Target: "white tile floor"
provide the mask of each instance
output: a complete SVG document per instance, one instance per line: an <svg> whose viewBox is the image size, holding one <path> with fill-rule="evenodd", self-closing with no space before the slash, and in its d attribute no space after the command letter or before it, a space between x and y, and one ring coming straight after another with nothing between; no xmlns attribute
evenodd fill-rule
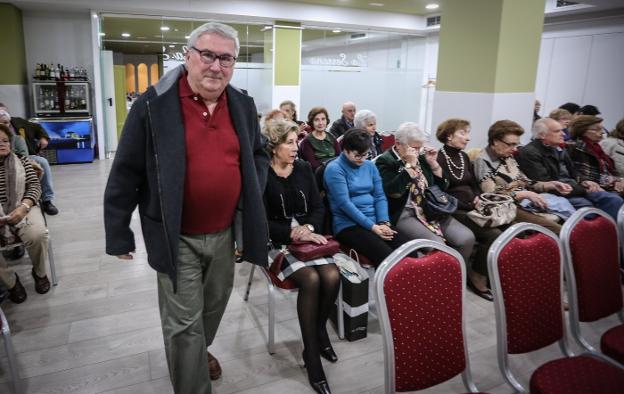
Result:
<svg viewBox="0 0 624 394"><path fill-rule="evenodd" d="M13 262L28 292L28 300L19 306L7 301L2 305L9 319L18 356L19 372L27 393L172 393L165 360L158 313L155 274L147 264L142 241L138 240L135 261L120 261L104 253L102 199L110 161L102 161L91 164L54 166L53 171L60 215L48 218L60 282L47 296L34 293L28 258ZM296 316L295 293L280 297L277 308L276 355L270 356L266 350L267 302L265 285L257 273L248 304L242 298L250 267L246 263L236 266L235 287L212 350L222 363L223 377L214 383L214 393L311 393L300 356L302 347ZM382 343L377 322L371 320L367 338L352 343L338 340L332 329L334 347L340 359L336 364L324 364L333 393L381 393L383 389L383 366ZM510 388L505 385L497 367L493 305L469 293L467 297L467 333L474 379L481 390L493 393L510 393ZM559 355L557 346L552 346L533 357L514 357L513 365L525 381L536 364ZM427 391L431 393L465 392L460 377ZM0 394L9 393L6 359L0 352ZM614 317L589 329L590 337L595 342L597 332L618 322ZM132 223L139 237L140 233L136 217Z"/></svg>

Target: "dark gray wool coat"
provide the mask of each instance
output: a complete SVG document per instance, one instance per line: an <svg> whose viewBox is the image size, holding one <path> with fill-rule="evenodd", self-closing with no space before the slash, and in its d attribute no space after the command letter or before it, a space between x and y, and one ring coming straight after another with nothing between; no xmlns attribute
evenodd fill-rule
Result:
<svg viewBox="0 0 624 394"><path fill-rule="evenodd" d="M106 234L106 253L112 255L123 255L135 250L134 234L130 228L131 215L137 205L150 266L159 272L168 274L175 287L177 257L183 207L185 174L185 144L183 120L178 93L178 81L185 71L182 65L166 74L156 85L149 88L132 106L125 123L108 180L104 197L104 219ZM254 100L229 84L226 89L232 122L239 138L242 188L234 225L238 243L243 243L243 259L259 265L267 265L268 226L262 198L266 180L269 158L264 148L264 139L260 132Z"/></svg>

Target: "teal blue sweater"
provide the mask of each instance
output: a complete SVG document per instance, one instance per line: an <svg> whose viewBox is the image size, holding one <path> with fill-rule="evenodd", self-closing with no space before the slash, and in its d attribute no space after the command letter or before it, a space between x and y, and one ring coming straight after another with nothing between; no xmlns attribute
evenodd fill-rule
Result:
<svg viewBox="0 0 624 394"><path fill-rule="evenodd" d="M369 230L377 223L389 220L387 200L383 188L378 169L371 161L365 161L363 165L358 166L350 162L343 152L338 158L329 163L324 173L324 182L328 195L331 210L333 217L333 230L335 235L346 228L358 225Z"/></svg>

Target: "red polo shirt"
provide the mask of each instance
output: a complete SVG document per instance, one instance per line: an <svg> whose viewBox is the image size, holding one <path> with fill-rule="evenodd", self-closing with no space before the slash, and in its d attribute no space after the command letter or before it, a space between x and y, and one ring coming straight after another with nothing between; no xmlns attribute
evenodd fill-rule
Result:
<svg viewBox="0 0 624 394"><path fill-rule="evenodd" d="M232 224L241 189L240 156L239 140L231 120L225 90L220 96L212 114L210 114L207 107L200 96L192 91L184 74L178 84L185 131L186 155L186 174L184 190L184 200L181 229L183 234L201 234L218 232L227 228Z"/></svg>

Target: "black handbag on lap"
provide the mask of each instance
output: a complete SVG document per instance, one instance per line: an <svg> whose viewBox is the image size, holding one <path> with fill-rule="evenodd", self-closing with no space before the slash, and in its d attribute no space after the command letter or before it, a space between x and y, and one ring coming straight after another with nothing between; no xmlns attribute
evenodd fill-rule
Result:
<svg viewBox="0 0 624 394"><path fill-rule="evenodd" d="M433 185L425 189L424 192L425 202L421 205L428 220L437 221L444 219L447 216L455 212L458 206L458 200L454 197L441 190L439 186Z"/></svg>

